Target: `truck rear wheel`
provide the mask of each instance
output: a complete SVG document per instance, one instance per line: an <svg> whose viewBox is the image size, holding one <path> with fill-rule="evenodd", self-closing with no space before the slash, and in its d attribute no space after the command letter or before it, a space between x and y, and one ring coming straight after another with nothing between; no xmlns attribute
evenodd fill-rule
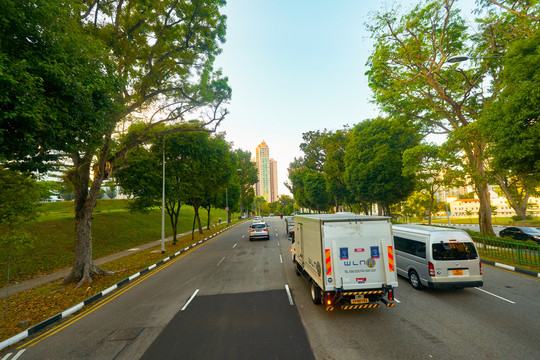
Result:
<svg viewBox="0 0 540 360"><path fill-rule="evenodd" d="M320 288L314 283L312 281L311 286L311 295L313 303L317 305L322 303L322 296Z"/></svg>

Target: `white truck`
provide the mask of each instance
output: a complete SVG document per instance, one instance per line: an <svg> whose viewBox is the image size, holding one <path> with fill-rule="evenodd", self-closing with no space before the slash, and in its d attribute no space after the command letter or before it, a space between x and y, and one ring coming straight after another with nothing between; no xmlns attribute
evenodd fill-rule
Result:
<svg viewBox="0 0 540 360"><path fill-rule="evenodd" d="M351 213L338 213L336 214L296 215L294 219L295 235L292 241L292 260L295 266L297 275L302 276L311 284L311 297L315 304L324 304L326 310L330 311L337 307L346 310L379 307L381 302L387 307L394 307L394 289L398 284L394 256L394 246L391 221L389 217L356 215Z"/></svg>

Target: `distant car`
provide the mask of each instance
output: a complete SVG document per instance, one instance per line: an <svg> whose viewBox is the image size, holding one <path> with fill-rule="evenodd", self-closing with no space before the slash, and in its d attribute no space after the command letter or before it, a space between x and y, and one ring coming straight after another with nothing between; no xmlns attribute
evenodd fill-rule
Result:
<svg viewBox="0 0 540 360"><path fill-rule="evenodd" d="M531 227L507 227L499 232L500 237L512 237L513 239L525 241L528 240L532 240L540 244L540 232L537 228Z"/></svg>
<svg viewBox="0 0 540 360"><path fill-rule="evenodd" d="M262 222L263 220L261 216L254 216L253 219L254 224L256 222Z"/></svg>
<svg viewBox="0 0 540 360"><path fill-rule="evenodd" d="M255 223L251 225L249 233L249 238L251 242L253 239L260 238L269 240L270 239L268 227L266 223L260 222L262 223Z"/></svg>
<svg viewBox="0 0 540 360"><path fill-rule="evenodd" d="M272 217L275 215L272 213L270 213L269 216Z"/></svg>

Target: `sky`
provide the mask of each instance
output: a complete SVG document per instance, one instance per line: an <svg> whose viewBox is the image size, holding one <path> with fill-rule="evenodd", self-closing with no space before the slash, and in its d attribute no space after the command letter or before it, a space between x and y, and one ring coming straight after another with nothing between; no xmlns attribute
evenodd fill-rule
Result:
<svg viewBox="0 0 540 360"><path fill-rule="evenodd" d="M269 147L270 157L276 159L278 166L278 191L280 195L291 195L284 184L288 179L287 168L294 158L302 156L299 146L302 141L302 134L309 131L342 129L344 125L352 126L364 120L377 117L379 113L376 105L370 102L372 94L368 84L366 63L373 49L373 41L365 26L377 11L388 11L397 3L403 11L410 11L419 2L411 0L394 1L378 0L228 0L223 12L227 17L227 34L222 53L216 59L215 68L221 68L232 89L232 99L227 107L230 112L218 128L218 132L226 132L226 139L233 143L233 148L251 152L254 158L256 147L264 140ZM457 3L462 9L462 16L472 22L471 10L476 6L474 0L462 0Z"/></svg>

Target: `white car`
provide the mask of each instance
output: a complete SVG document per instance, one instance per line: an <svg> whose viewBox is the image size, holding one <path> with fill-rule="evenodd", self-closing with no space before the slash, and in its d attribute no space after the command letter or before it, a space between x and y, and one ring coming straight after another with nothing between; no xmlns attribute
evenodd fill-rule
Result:
<svg viewBox="0 0 540 360"><path fill-rule="evenodd" d="M253 223L259 222L263 222L263 218L260 216L254 216L253 219Z"/></svg>

